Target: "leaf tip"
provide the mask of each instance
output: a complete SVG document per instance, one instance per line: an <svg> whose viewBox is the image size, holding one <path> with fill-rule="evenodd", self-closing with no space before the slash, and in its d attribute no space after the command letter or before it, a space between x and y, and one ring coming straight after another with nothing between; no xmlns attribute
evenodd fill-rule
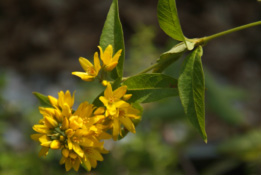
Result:
<svg viewBox="0 0 261 175"><path fill-rule="evenodd" d="M206 138L205 136L204 141L207 145L208 139L207 141L207 137Z"/></svg>

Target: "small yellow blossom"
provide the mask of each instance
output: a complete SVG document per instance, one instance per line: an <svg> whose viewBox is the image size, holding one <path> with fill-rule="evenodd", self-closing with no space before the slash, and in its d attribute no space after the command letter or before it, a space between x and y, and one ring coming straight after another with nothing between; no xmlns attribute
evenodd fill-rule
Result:
<svg viewBox="0 0 261 175"><path fill-rule="evenodd" d="M112 130L113 139L116 140L120 134L122 137L121 129L121 125L122 125L129 131L133 133L136 133L135 127L133 123L132 119L138 120L140 119L139 110L136 109L129 105L129 106L121 108L118 109L116 114L111 116L110 117L112 121L112 122L111 126L113 131Z"/></svg>
<svg viewBox="0 0 261 175"><path fill-rule="evenodd" d="M63 156L60 161L60 164L65 164L65 168L67 172L68 171L72 168L76 171L80 170L79 169L79 167L81 163L81 159L76 153L65 148L65 149L62 150L62 156Z"/></svg>
<svg viewBox="0 0 261 175"><path fill-rule="evenodd" d="M121 107L125 107L129 106L129 104L121 99L126 93L127 89L127 86L122 86L113 91L110 83L108 82L107 88L106 88L104 92L104 96L100 96L99 98L102 103L103 103L107 110L106 111L106 116L111 115L115 115L117 111L116 109Z"/></svg>
<svg viewBox="0 0 261 175"><path fill-rule="evenodd" d="M112 45L108 45L104 52L103 51L101 47L99 45L98 47L100 51L100 57L103 62L103 67L105 71L111 71L117 66L118 62L119 59L121 55L122 49L118 50L116 54L113 57L113 49Z"/></svg>
<svg viewBox="0 0 261 175"><path fill-rule="evenodd" d="M93 81L97 75L98 75L101 68L100 63L98 56L98 52L95 52L94 57L94 65L88 60L82 57L79 58L79 61L81 65L85 72L72 72L72 74L77 76L81 78L82 80L87 81Z"/></svg>
<svg viewBox="0 0 261 175"><path fill-rule="evenodd" d="M122 125L128 130L133 133L135 133L135 127L132 120L135 119L140 119L139 110L138 110L134 108L128 103L123 100L128 100L130 99L132 95L130 94L126 94L127 88L127 86L122 86L113 91L110 83L108 83L107 87L104 92L104 96L100 96L100 100L104 105L106 108L105 112L103 108L101 107L97 109L94 113L95 114L99 116L103 113L104 113L106 118L103 120L104 124L104 128L108 129L112 129L112 133L114 141L115 140L117 140L118 136L121 135L121 131ZM107 125L105 125L106 121L107 119Z"/></svg>

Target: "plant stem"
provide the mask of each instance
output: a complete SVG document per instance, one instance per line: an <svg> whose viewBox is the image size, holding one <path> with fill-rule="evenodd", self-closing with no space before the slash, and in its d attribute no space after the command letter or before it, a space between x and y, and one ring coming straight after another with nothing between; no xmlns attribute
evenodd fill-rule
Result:
<svg viewBox="0 0 261 175"><path fill-rule="evenodd" d="M238 31L252 27L259 25L261 25L261 21L257 21L259 22L255 22L248 24L244 25L231 29L225 31L209 36L199 39L200 41L201 39L200 43L204 43L204 44L216 38L218 38L225 35Z"/></svg>
<svg viewBox="0 0 261 175"><path fill-rule="evenodd" d="M60 134L64 136L66 135L59 129L61 128L56 127L58 128L54 128L55 131Z"/></svg>
<svg viewBox="0 0 261 175"><path fill-rule="evenodd" d="M261 25L261 21L256 21L258 22L254 22L249 24L244 25L231 29L225 31L209 36L201 38L191 39L186 39L189 40L192 42L196 43L196 45L204 45L208 42L212 40L228 34L245 29L256 26ZM145 69L139 73L137 75L145 73L153 69L159 65L158 63L157 63Z"/></svg>
<svg viewBox="0 0 261 175"><path fill-rule="evenodd" d="M158 63L154 64L151 66L138 73L138 75L141 74L145 73L149 71L158 66Z"/></svg>

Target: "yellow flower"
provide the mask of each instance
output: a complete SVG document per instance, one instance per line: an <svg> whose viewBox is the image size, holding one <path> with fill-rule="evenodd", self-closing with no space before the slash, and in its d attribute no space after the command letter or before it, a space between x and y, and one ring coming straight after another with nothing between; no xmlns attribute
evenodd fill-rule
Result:
<svg viewBox="0 0 261 175"><path fill-rule="evenodd" d="M127 89L127 86L122 86L113 91L110 83L108 81L107 87L104 92L104 96L100 96L99 98L102 103L103 103L106 108L107 109L105 114L106 116L111 115L115 115L117 111L116 109L121 107L125 107L129 106L129 104L121 99L126 93Z"/></svg>
<svg viewBox="0 0 261 175"><path fill-rule="evenodd" d="M107 153L107 151L105 150L100 150L96 148L97 149L93 148L87 148L84 150L85 154L84 158L82 158L82 161L88 170L89 172L91 169L92 168L96 168L97 164L97 161L103 161L103 156L102 158L101 152L103 153Z"/></svg>
<svg viewBox="0 0 261 175"><path fill-rule="evenodd" d="M129 105L129 106L117 109L117 113L114 115L110 116L110 117L112 121L111 128L112 126L112 131L113 139L116 140L120 134L122 137L121 129L121 125L122 125L129 131L133 133L136 133L135 127L132 120L133 119L137 120L140 119L141 115L140 117L139 112L140 114L139 110L136 109Z"/></svg>
<svg viewBox="0 0 261 175"><path fill-rule="evenodd" d="M97 75L98 75L101 68L100 63L98 56L98 52L95 52L94 57L94 65L88 60L82 57L79 58L79 61L81 65L85 72L72 72L72 74L77 76L81 78L82 80L87 81L93 81Z"/></svg>
<svg viewBox="0 0 261 175"><path fill-rule="evenodd" d="M101 47L99 45L98 47L100 51L100 57L103 62L103 67L105 71L111 71L117 66L118 62L119 59L121 55L122 49L118 50L116 54L113 57L113 50L112 45L108 45L104 52L103 51Z"/></svg>
<svg viewBox="0 0 261 175"><path fill-rule="evenodd" d="M93 111L95 106L86 102L80 104L78 108L74 113L72 107L74 103L74 93L73 95L68 91L65 92L61 91L58 94L58 99L52 96L48 96L49 100L53 107L54 108L48 108L40 107L39 109L43 117L39 122L39 124L34 125L33 129L38 133L30 135L32 139L39 142L42 148L39 154L40 156L44 156L48 154L49 149L62 149L62 154L63 156L60 163L65 165L66 170L68 171L72 168L77 171L81 163L88 165L88 169L97 165L97 160L102 161L103 159L100 153L105 153L103 146L104 142L99 141L102 139L108 139L112 137L105 132L100 121L104 119L104 116L98 115L94 115Z"/></svg>
<svg viewBox="0 0 261 175"><path fill-rule="evenodd" d="M117 140L118 136L121 135L121 125L122 125L128 130L133 133L135 133L135 127L132 121L134 119L140 119L139 110L138 110L134 108L128 103L123 100L127 100L130 99L132 95L130 94L126 94L127 88L127 86L122 86L117 89L113 91L110 83L108 83L106 88L104 92L104 96L100 96L100 100L104 105L106 108L105 113L103 108L101 107L97 109L94 113L98 116L103 114L104 113L105 117L108 117L103 120L104 123L104 128L108 129L112 129L112 133L114 141L115 140ZM106 123L108 124L106 126L105 123Z"/></svg>
<svg viewBox="0 0 261 175"><path fill-rule="evenodd" d="M79 169L79 167L81 163L81 159L75 152L71 151L67 150L69 149L64 148L62 151L62 156L63 156L60 161L60 164L65 164L65 168L67 172L68 171L72 168L76 171L80 170Z"/></svg>
<svg viewBox="0 0 261 175"><path fill-rule="evenodd" d="M89 147L91 148L85 148L84 151L84 157L80 157L78 154L71 150L65 149L67 148L62 149L62 156L63 156L60 161L60 164L65 164L66 171L68 171L72 168L74 168L75 171L78 171L79 167L81 163L84 164L88 171L92 170L91 169L91 168L95 168L97 165L97 161L103 161L103 157L102 157L101 153L107 153L107 151L103 149L104 150L95 149L97 148L93 148Z"/></svg>

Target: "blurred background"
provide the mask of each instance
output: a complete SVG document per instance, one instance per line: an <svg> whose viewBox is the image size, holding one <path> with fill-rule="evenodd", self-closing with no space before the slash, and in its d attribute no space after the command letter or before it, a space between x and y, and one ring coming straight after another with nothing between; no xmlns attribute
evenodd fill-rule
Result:
<svg viewBox="0 0 261 175"><path fill-rule="evenodd" d="M261 175L261 169L261 37L261 27L256 27L225 36L209 43L204 48L203 63L206 76L206 129L208 136L208 144L204 143L197 132L190 124L185 116L179 98L169 98L155 103L145 104L142 122L138 125L136 135L131 134L117 142L107 141L106 146L110 151L92 172L88 174L83 168L77 173L72 171L65 173L64 165L59 165L60 153L53 151L45 158L38 158L39 144L30 140L30 134L34 133L32 127L42 117L38 110L39 103L32 93L34 91L57 97L58 90L76 90L76 105L85 100L92 101L104 88L94 83L89 84L71 75L71 71L81 71L78 59L81 56L92 59L94 51L98 51L97 47L102 29L111 1L106 0L2 0L0 3L0 145L0 175L58 175L62 174L71 175L78 174L101 175L212 175ZM159 28L156 15L157 0L119 0L120 16L124 30L126 50L125 75L132 75L155 63L160 54L173 46L176 42L171 39ZM207 36L233 27L261 20L261 2L254 0L178 0L177 3L181 24L185 35L190 38ZM165 73L178 78L181 63L182 59L164 71Z"/></svg>

